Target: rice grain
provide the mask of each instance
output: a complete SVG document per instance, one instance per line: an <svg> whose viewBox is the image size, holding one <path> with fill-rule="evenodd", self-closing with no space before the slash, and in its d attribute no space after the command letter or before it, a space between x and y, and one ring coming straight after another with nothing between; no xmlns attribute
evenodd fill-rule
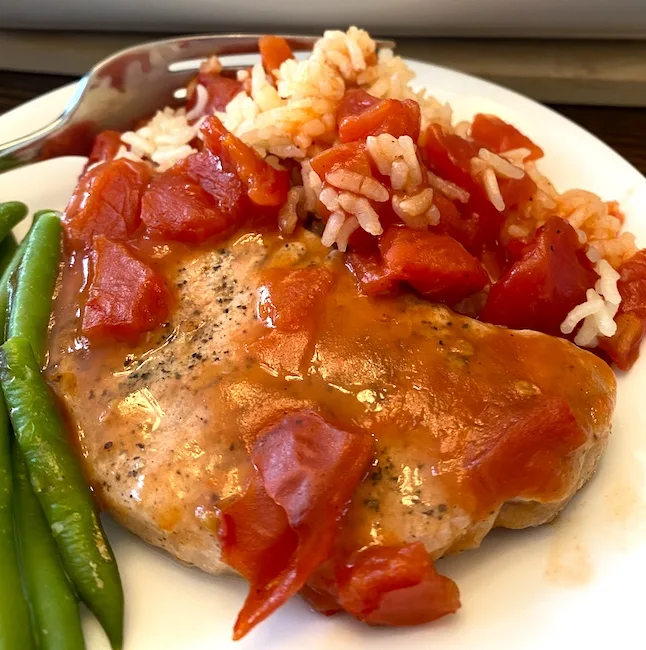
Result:
<svg viewBox="0 0 646 650"><path fill-rule="evenodd" d="M339 251L344 252L347 250L348 242L351 235L360 227L358 220L355 216L350 216L345 221L339 230L336 239L337 247Z"/></svg>
<svg viewBox="0 0 646 650"><path fill-rule="evenodd" d="M345 219L344 213L340 211L332 212L327 222L324 230L321 236L321 243L328 248L334 244L338 236L340 230L344 223Z"/></svg>
<svg viewBox="0 0 646 650"><path fill-rule="evenodd" d="M341 190L345 190L365 196L370 199L380 202L384 202L388 200L389 196L388 190L374 178L368 177L355 172L339 169L328 173L325 178L326 182Z"/></svg>
<svg viewBox="0 0 646 650"><path fill-rule="evenodd" d="M429 171L427 171L427 178L430 186L441 193L447 198L451 200L467 204L470 199L470 195L467 191L455 184L440 177Z"/></svg>
<svg viewBox="0 0 646 650"><path fill-rule="evenodd" d="M377 236L383 234L383 229L380 223L379 218L367 199L363 197L359 197L349 192L344 192L339 195L339 204L346 212L357 217L360 226L370 234Z"/></svg>
<svg viewBox="0 0 646 650"><path fill-rule="evenodd" d="M525 174L524 170L515 166L508 161L484 148L479 149L479 158L481 159L493 169L496 174L504 178L517 179L523 178Z"/></svg>
<svg viewBox="0 0 646 650"><path fill-rule="evenodd" d="M502 213L505 209L505 204L501 194L496 176L492 168L489 167L482 172L482 182L488 198L496 210Z"/></svg>

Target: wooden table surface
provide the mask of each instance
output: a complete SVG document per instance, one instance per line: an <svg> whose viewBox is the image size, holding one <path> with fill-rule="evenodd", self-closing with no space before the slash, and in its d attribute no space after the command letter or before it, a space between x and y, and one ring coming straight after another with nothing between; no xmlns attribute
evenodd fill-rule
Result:
<svg viewBox="0 0 646 650"><path fill-rule="evenodd" d="M608 144L646 175L646 109L642 108L567 105L559 104L551 107L580 125ZM48 91L75 80L75 77L55 75L0 71L0 114Z"/></svg>

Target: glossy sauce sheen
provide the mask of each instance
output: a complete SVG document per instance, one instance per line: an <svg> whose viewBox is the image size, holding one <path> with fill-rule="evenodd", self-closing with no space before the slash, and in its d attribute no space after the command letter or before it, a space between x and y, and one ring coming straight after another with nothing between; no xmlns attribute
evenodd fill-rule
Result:
<svg viewBox="0 0 646 650"><path fill-rule="evenodd" d="M368 432L375 439L376 459L354 496L338 540L348 549L421 540L434 557L477 545L498 518L502 504L516 500L522 518L523 503L535 501L557 503L570 496L579 486L584 452L607 437L614 401L615 379L606 363L560 339L532 332L518 332L480 323L410 295L386 299L361 298L340 257L330 256L314 236L300 230L287 242L275 235L239 234L215 249L192 250L179 245L155 248L155 266L167 277L176 301L169 322L151 333L136 347L123 343L90 346L79 334L79 293L83 302L83 262L73 262L64 269L55 305L47 378L65 405L89 476L102 503L133 532L212 573L224 570L218 551L217 506L243 492L253 471L248 453L259 431L291 410L312 409L339 427ZM523 473L496 478L494 490L480 475L483 439L497 441L517 420L537 422L562 407L576 419L565 448L554 443L531 458L533 484L523 484ZM303 275L303 287L283 301L291 310L280 310L279 279L297 268ZM514 464L525 451L498 445ZM324 287L311 297L312 268Z"/></svg>

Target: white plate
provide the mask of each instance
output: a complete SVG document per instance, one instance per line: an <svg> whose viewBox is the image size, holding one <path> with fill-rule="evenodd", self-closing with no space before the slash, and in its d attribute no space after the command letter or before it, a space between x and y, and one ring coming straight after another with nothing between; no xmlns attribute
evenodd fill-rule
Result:
<svg viewBox="0 0 646 650"><path fill-rule="evenodd" d="M494 531L479 550L441 561L439 569L458 581L464 605L458 614L425 627L406 629L373 629L342 616L327 619L312 612L297 597L238 644L230 640L233 621L246 593L246 585L234 578L214 578L182 566L110 523L109 534L117 555L126 589L126 650L213 650L261 648L265 650L345 650L361 648L376 650L431 648L513 650L586 647L644 648L644 584L646 576L646 399L646 348L643 357L627 375L619 377L618 402L611 441L598 473L555 524L529 531ZM633 167L589 133L542 106L502 88L465 75L420 63L412 63L420 84L454 105L458 119L471 117L475 112L490 112L514 123L545 149L544 168L559 190L577 186L620 201L629 227L646 246L646 180ZM84 159L70 158L44 162L0 175L0 200L24 200L32 209L64 207ZM73 90L68 85L0 117L0 142L30 131L56 116ZM108 646L97 625L86 617L89 650L107 650Z"/></svg>

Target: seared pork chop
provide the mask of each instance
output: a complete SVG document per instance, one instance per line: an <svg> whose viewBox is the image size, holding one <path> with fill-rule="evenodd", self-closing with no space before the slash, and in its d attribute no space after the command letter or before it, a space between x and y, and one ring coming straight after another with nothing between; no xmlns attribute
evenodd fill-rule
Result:
<svg viewBox="0 0 646 650"><path fill-rule="evenodd" d="M180 559L213 574L228 570L220 556L216 513L218 504L241 493L252 470L248 449L257 431L286 412L306 408L373 433L377 458L352 500L341 533L358 548L368 544L421 541L434 558L477 546L494 526L517 528L542 524L553 518L591 475L607 441L615 396L615 376L602 360L564 340L529 331L513 331L477 322L412 296L387 299L360 298L343 264L311 235L301 232L287 245L272 236L246 235L220 248L167 264L165 272L177 298L170 321L135 348L119 343L88 347L78 333L78 316L74 296L81 281L68 269L57 300L48 376L74 426L85 470L104 507L129 530ZM331 268L336 281L326 298L311 309L316 328L285 331L268 328L266 273L271 268L308 268L308 264ZM540 449L523 472L535 476L530 490L518 482L518 467L509 466L503 503L462 480L488 450L472 451L483 440L522 436L515 413L544 424L548 457ZM558 440L550 438L550 405L555 400L568 405L584 435L575 449L559 453Z"/></svg>

